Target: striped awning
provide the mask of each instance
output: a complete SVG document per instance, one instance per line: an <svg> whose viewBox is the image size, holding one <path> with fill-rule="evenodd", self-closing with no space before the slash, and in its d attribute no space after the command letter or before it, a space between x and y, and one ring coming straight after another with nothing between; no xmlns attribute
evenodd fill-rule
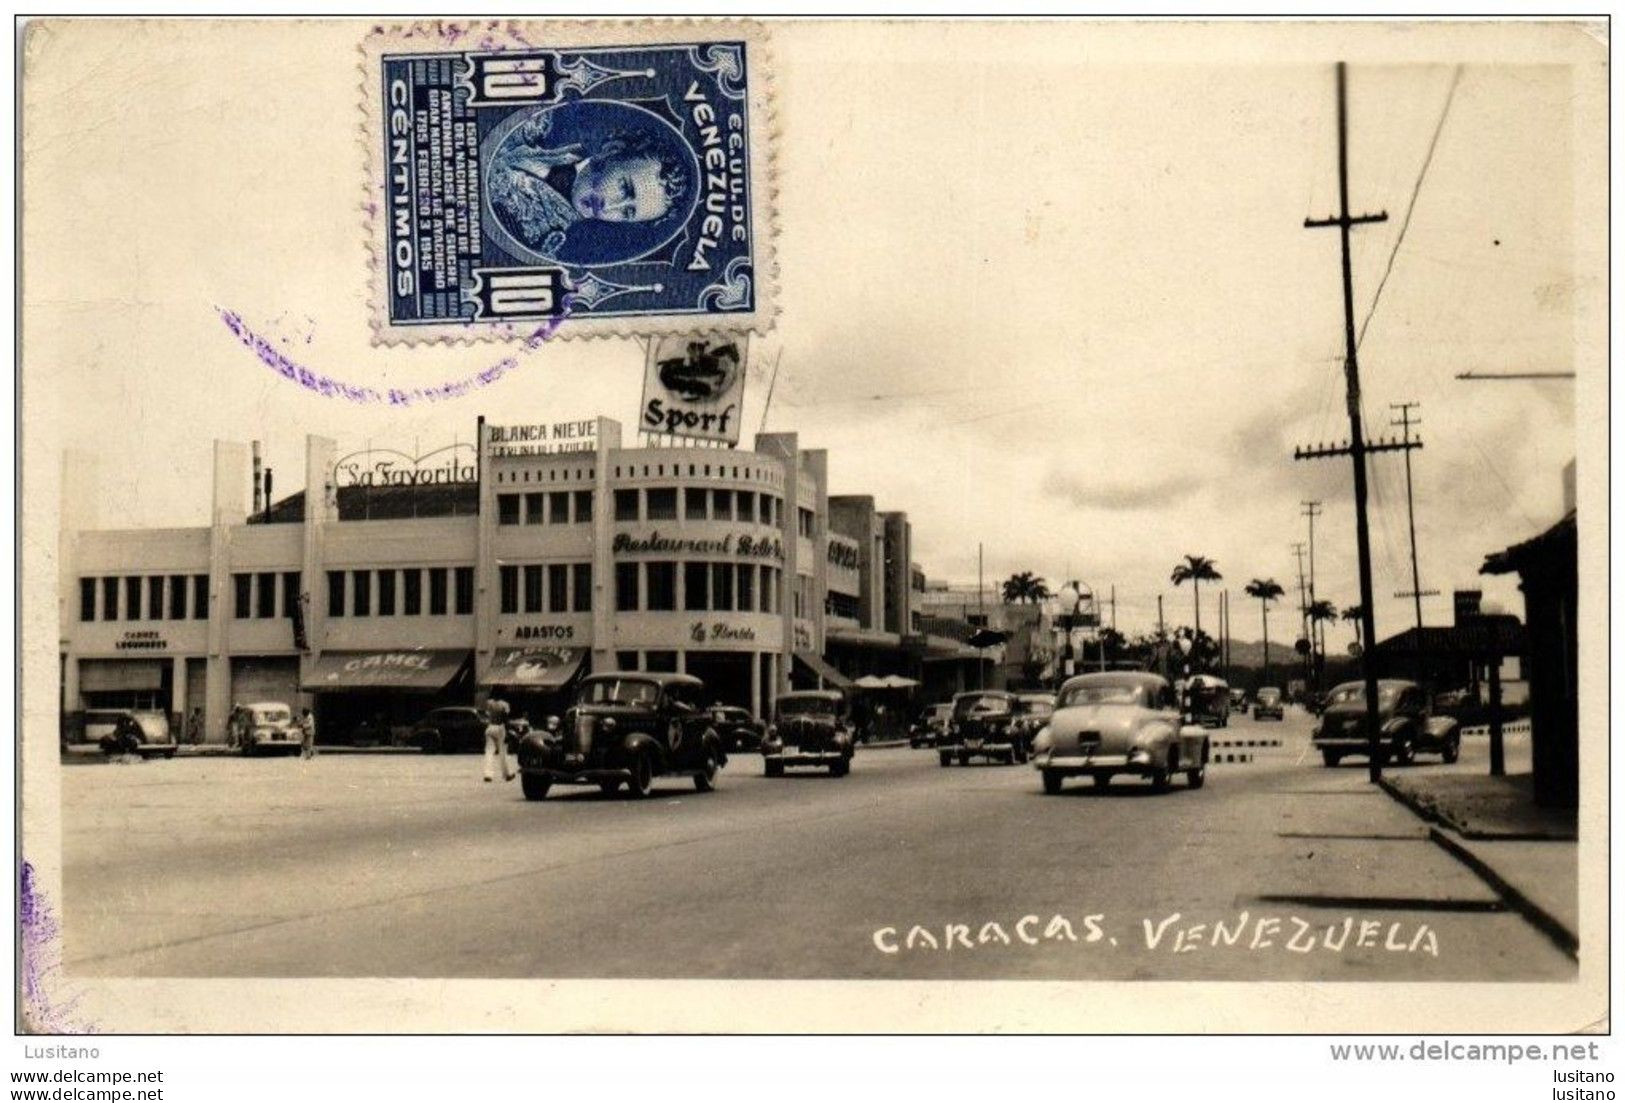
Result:
<svg viewBox="0 0 1625 1103"><path fill-rule="evenodd" d="M829 685L843 689L851 687L852 681L815 652L798 650L794 652L794 659L799 662Z"/></svg>
<svg viewBox="0 0 1625 1103"><path fill-rule="evenodd" d="M586 656L586 648L539 647L513 647L497 649L491 666L480 684L488 686L504 686L529 689L556 689L568 683L579 670Z"/></svg>
<svg viewBox="0 0 1625 1103"><path fill-rule="evenodd" d="M471 655L467 650L404 649L368 651L332 651L324 653L313 666L301 688L310 691L396 688L433 691L443 688L456 677Z"/></svg>

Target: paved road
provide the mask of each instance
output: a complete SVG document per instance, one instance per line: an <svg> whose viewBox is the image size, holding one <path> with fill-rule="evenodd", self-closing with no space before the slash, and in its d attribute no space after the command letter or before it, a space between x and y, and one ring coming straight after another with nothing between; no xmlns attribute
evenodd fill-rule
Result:
<svg viewBox="0 0 1625 1103"><path fill-rule="evenodd" d="M563 789L541 805L523 801L516 785L481 785L475 757L327 755L313 761L210 758L64 769L65 965L70 974L165 976L728 977L754 978L1567 979L1573 965L1453 859L1433 846L1412 814L1366 784L1363 762L1328 771L1307 751L1307 718L1292 712L1284 725L1238 721L1215 739L1282 741L1282 747L1234 748L1256 761L1213 766L1206 789L1154 795L1139 782L1121 781L1102 794L1082 783L1047 798L1030 767L939 767L934 753L900 748L860 752L850 777L763 778L757 758L735 757L715 793L697 794L687 780L668 779L646 803Z"/></svg>

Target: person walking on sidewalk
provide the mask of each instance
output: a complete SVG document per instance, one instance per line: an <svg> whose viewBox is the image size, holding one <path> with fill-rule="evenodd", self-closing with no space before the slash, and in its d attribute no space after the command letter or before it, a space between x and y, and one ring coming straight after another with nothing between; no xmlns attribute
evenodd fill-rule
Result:
<svg viewBox="0 0 1625 1103"><path fill-rule="evenodd" d="M494 781L493 768L499 759L504 781L511 781L515 775L510 769L506 746L508 707L507 703L493 698L487 705L488 722L485 731L484 765L483 780L488 783Z"/></svg>
<svg viewBox="0 0 1625 1103"><path fill-rule="evenodd" d="M307 707L302 710L298 723L301 733L301 758L306 759L313 759L316 755L315 745L316 725L311 709Z"/></svg>

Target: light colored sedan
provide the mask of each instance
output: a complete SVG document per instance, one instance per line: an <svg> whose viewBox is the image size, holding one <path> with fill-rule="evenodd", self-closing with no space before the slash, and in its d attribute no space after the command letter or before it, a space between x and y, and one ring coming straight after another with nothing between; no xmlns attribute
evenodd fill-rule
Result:
<svg viewBox="0 0 1625 1103"><path fill-rule="evenodd" d="M1146 672L1099 672L1068 679L1059 691L1055 713L1034 738L1032 761L1041 774L1046 794L1059 794L1066 777L1087 776L1103 789L1117 773L1147 777L1158 790L1166 790L1173 774L1184 773L1192 790L1203 786L1209 754L1208 732L1200 725L1183 725L1173 689L1165 678Z"/></svg>

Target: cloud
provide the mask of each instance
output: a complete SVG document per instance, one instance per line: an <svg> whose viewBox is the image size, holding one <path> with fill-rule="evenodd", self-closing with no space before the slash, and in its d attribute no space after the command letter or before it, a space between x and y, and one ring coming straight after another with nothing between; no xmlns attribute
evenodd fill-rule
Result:
<svg viewBox="0 0 1625 1103"><path fill-rule="evenodd" d="M1043 485L1045 493L1064 498L1078 509L1131 510L1171 506L1189 497L1196 488L1196 481L1178 473L1157 478L1139 479L1130 482L1089 480L1074 474L1051 469L1046 475Z"/></svg>

